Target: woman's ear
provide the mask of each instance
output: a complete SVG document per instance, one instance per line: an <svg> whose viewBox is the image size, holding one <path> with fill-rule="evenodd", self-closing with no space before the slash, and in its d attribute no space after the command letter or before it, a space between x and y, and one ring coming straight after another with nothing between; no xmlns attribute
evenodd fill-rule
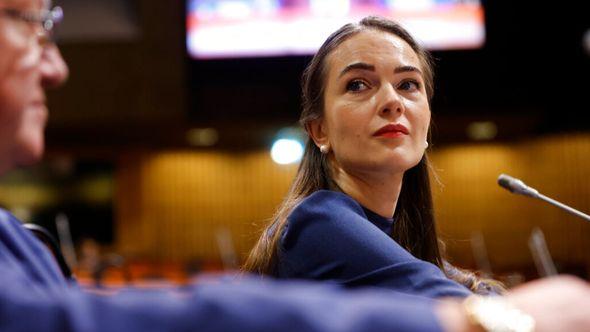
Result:
<svg viewBox="0 0 590 332"><path fill-rule="evenodd" d="M323 118L319 118L311 121L306 125L306 129L310 137L318 148L322 146L326 146L329 148L330 144L329 143L325 122Z"/></svg>

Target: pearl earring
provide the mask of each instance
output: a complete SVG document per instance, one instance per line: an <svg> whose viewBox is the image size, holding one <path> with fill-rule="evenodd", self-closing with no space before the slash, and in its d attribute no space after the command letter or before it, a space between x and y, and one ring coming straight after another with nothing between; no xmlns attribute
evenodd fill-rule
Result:
<svg viewBox="0 0 590 332"><path fill-rule="evenodd" d="M319 149L322 154L326 154L329 152L329 148L328 145L321 144L323 145L320 145Z"/></svg>
<svg viewBox="0 0 590 332"><path fill-rule="evenodd" d="M425 141L425 148L426 150L429 146L429 145L428 141Z"/></svg>

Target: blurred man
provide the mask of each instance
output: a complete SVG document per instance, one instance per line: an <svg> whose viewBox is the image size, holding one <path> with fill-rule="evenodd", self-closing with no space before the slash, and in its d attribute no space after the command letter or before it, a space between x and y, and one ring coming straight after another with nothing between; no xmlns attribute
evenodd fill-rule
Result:
<svg viewBox="0 0 590 332"><path fill-rule="evenodd" d="M44 18L34 16L40 15L43 5L41 1L29 1L1 0L2 8L0 26L0 48L1 52L0 63L0 131L0 174L14 167L31 164L42 156L44 143L43 133L47 118L46 100L44 89L58 86L64 82L68 75L68 69L56 46L48 41L49 34L38 21ZM45 13L58 19L62 13L58 11L53 13ZM33 9L33 12L27 12L28 9Z"/></svg>
<svg viewBox="0 0 590 332"><path fill-rule="evenodd" d="M309 331L437 331L443 329L455 331L479 330L483 327L495 331L530 331L535 323L538 330L588 331L590 324L590 290L585 282L571 278L558 278L528 285L504 298L486 299L473 297L464 302L450 299L439 301L394 292L346 291L323 285L283 283L255 280L243 280L213 285L194 285L180 292L127 290L112 296L100 296L86 293L64 277L50 253L11 215L0 208L0 331ZM53 25L61 19L61 9L49 10L50 2L41 0L0 0L0 175L16 167L32 164L41 157L44 145L43 132L47 117L44 89L59 86L68 77L68 69L50 35Z"/></svg>

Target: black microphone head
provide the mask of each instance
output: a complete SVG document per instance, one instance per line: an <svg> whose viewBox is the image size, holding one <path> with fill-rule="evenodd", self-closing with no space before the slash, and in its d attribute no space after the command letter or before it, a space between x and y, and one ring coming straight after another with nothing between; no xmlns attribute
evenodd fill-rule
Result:
<svg viewBox="0 0 590 332"><path fill-rule="evenodd" d="M500 174L497 181L500 186L512 192L514 192L514 188L513 183L515 179L508 175L504 174Z"/></svg>
<svg viewBox="0 0 590 332"><path fill-rule="evenodd" d="M501 174L498 178L498 184L502 187L508 190L513 193L533 197L538 197L538 191L528 186L523 182L521 180L517 179L505 174Z"/></svg>

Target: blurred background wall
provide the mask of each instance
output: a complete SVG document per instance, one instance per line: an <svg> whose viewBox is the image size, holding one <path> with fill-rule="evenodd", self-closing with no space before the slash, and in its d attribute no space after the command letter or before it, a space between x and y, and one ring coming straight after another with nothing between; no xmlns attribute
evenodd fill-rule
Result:
<svg viewBox="0 0 590 332"><path fill-rule="evenodd" d="M590 137L586 134L562 134L521 141L517 143L457 144L437 149L430 155L438 178L433 178L435 199L440 231L447 244L450 257L460 265L476 268L472 240L474 233L480 232L484 239L492 268L502 272L512 269L535 268L527 243L533 228L538 227L544 231L552 256L564 269L586 267L590 262L590 228L588 224L553 207L527 198L513 196L495 184L498 174L505 172L522 178L556 198L584 210L590 208L590 189L587 185L590 174ZM117 174L117 247L128 255L142 255L167 260L189 260L197 257L215 261L219 259L217 234L225 229L231 232L236 251L244 258L256 239L255 235L263 222L269 219L287 191L297 167L276 165L266 151L238 153L174 151L159 153L148 153L123 159L123 167Z"/></svg>
<svg viewBox="0 0 590 332"><path fill-rule="evenodd" d="M196 264L196 269L236 268L287 191L298 165L278 165L270 158L270 148L281 129L295 127L299 110L299 77L310 57L291 56L198 61L190 58L185 48L185 5L184 1L128 0L61 0L67 17L57 38L72 74L66 86L50 93L51 118L47 132L47 156L43 165L11 173L0 181L0 203L26 221L38 222L56 233L55 218L61 213L66 214L78 253L86 240L96 241L102 253L116 253L130 262ZM590 266L590 225L551 206L522 197L513 196L496 185L496 177L503 172L519 177L544 193L586 212L590 211L590 126L584 118L589 109L590 56L584 51L583 37L590 25L584 11L574 5L540 4L528 5L505 1L485 1L486 42L481 48L465 50L435 50L437 87L432 107L435 124L430 155L436 171L433 180L439 228L452 261L462 267L483 268L474 253L474 240L484 243L492 273L516 272L534 278L534 265L527 243L533 228L538 227L544 232L550 252L562 271L588 276Z"/></svg>

